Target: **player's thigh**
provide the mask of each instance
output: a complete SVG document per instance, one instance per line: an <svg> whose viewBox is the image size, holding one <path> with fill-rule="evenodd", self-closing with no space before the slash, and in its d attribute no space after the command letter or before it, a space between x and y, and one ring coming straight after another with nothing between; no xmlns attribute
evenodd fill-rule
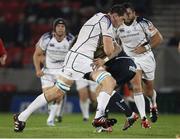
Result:
<svg viewBox="0 0 180 139"><path fill-rule="evenodd" d="M156 63L155 59L154 58L153 53L152 55L148 55L141 58L140 56L140 58L136 58L135 60L136 66L137 64L137 69L141 70L143 71L142 75L142 79L149 80L154 80L155 73Z"/></svg>
<svg viewBox="0 0 180 139"><path fill-rule="evenodd" d="M45 90L48 88L50 88L54 86L56 80L54 75L50 74L46 74L44 75L40 78L41 80L42 89Z"/></svg>

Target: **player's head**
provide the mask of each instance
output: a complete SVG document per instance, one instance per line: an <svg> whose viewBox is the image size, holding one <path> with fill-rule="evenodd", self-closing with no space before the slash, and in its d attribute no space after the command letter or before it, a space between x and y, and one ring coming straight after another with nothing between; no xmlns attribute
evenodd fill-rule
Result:
<svg viewBox="0 0 180 139"><path fill-rule="evenodd" d="M56 18L53 22L53 32L59 36L67 34L66 33L66 23L64 19L60 18Z"/></svg>
<svg viewBox="0 0 180 139"><path fill-rule="evenodd" d="M124 20L125 18L125 23L132 23L134 20L136 16L135 10L134 6L130 3L123 3L123 7L125 8L125 13Z"/></svg>
<svg viewBox="0 0 180 139"><path fill-rule="evenodd" d="M111 7L113 8L111 8L109 13L111 18L112 23L114 27L117 27L122 24L124 20L124 16L125 10L123 6L118 4L115 5Z"/></svg>

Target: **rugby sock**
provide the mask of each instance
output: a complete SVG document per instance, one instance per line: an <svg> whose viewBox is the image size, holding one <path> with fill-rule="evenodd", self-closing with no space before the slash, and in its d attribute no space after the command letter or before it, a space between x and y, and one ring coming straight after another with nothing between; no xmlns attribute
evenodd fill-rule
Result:
<svg viewBox="0 0 180 139"><path fill-rule="evenodd" d="M46 103L47 105L47 101L43 93L37 97L25 110L21 113L20 114L18 117L19 121L21 121L25 122L31 114L39 108L45 105Z"/></svg>
<svg viewBox="0 0 180 139"><path fill-rule="evenodd" d="M58 117L62 117L64 112L65 105L67 98L67 94L65 93L62 100L61 101L58 105L58 106L56 113L57 118Z"/></svg>
<svg viewBox="0 0 180 139"><path fill-rule="evenodd" d="M84 100L86 101L81 101L80 99L80 106L83 117L84 118L89 119L89 110L90 100L88 99Z"/></svg>
<svg viewBox="0 0 180 139"><path fill-rule="evenodd" d="M155 90L153 88L153 92L152 101L153 107L157 107L157 101L156 103L157 94Z"/></svg>
<svg viewBox="0 0 180 139"><path fill-rule="evenodd" d="M156 99L157 95L156 91L154 90L153 89L153 93L152 97L147 96L148 100L149 100L150 106L151 108L156 107L157 107Z"/></svg>
<svg viewBox="0 0 180 139"><path fill-rule="evenodd" d="M95 119L105 115L105 110L108 103L110 99L111 95L107 94L109 93L104 92L100 92L98 97L97 98L97 104L98 102L97 106L97 110L95 115Z"/></svg>
<svg viewBox="0 0 180 139"><path fill-rule="evenodd" d="M132 111L125 102L121 95L119 91L117 91L117 92L113 94L113 95L110 99L109 103L113 104L111 105L115 107L119 110L119 111L124 113L126 116L126 117L130 117L132 115Z"/></svg>
<svg viewBox="0 0 180 139"><path fill-rule="evenodd" d="M51 106L49 114L47 121L47 122L54 121L54 120L58 106L58 104L56 103L52 105Z"/></svg>
<svg viewBox="0 0 180 139"><path fill-rule="evenodd" d="M142 92L138 92L140 93L134 93L134 97L135 103L139 112L141 118L142 120L145 116L146 118L145 107L145 100Z"/></svg>

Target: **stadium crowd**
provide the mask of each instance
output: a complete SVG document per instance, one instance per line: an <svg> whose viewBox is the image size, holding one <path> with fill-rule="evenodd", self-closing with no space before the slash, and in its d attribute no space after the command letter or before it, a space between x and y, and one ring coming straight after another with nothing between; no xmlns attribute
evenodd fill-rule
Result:
<svg viewBox="0 0 180 139"><path fill-rule="evenodd" d="M94 1L86 0L65 0L61 1L55 0L52 1L48 0L36 0L38 1L32 0L2 0L0 3L0 36L4 42L7 50L8 56L7 61L5 67L16 68L33 68L32 56L35 49L34 48L35 44L43 33L51 30L51 24L53 20L58 17L64 18L67 22L68 26L68 32L70 32L74 35L77 35L81 27L88 18L98 11L102 11L104 12L108 10L113 4L117 4L120 2L116 0L111 1L107 0L92 0ZM136 4L137 10L140 14L142 13L146 15L150 15L152 14L151 10L145 9L143 5L147 5L150 7L152 6L148 0L140 0Z"/></svg>

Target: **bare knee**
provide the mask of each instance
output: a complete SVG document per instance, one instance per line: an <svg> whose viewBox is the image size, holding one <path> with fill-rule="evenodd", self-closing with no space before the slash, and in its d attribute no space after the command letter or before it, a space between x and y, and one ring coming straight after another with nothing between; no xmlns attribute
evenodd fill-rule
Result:
<svg viewBox="0 0 180 139"><path fill-rule="evenodd" d="M55 86L45 91L44 94L46 98L46 99L48 102L55 101L64 95L64 92Z"/></svg>
<svg viewBox="0 0 180 139"><path fill-rule="evenodd" d="M101 90L108 92L110 95L114 89L116 85L116 80L111 76L109 76L105 78L101 83L102 87Z"/></svg>

